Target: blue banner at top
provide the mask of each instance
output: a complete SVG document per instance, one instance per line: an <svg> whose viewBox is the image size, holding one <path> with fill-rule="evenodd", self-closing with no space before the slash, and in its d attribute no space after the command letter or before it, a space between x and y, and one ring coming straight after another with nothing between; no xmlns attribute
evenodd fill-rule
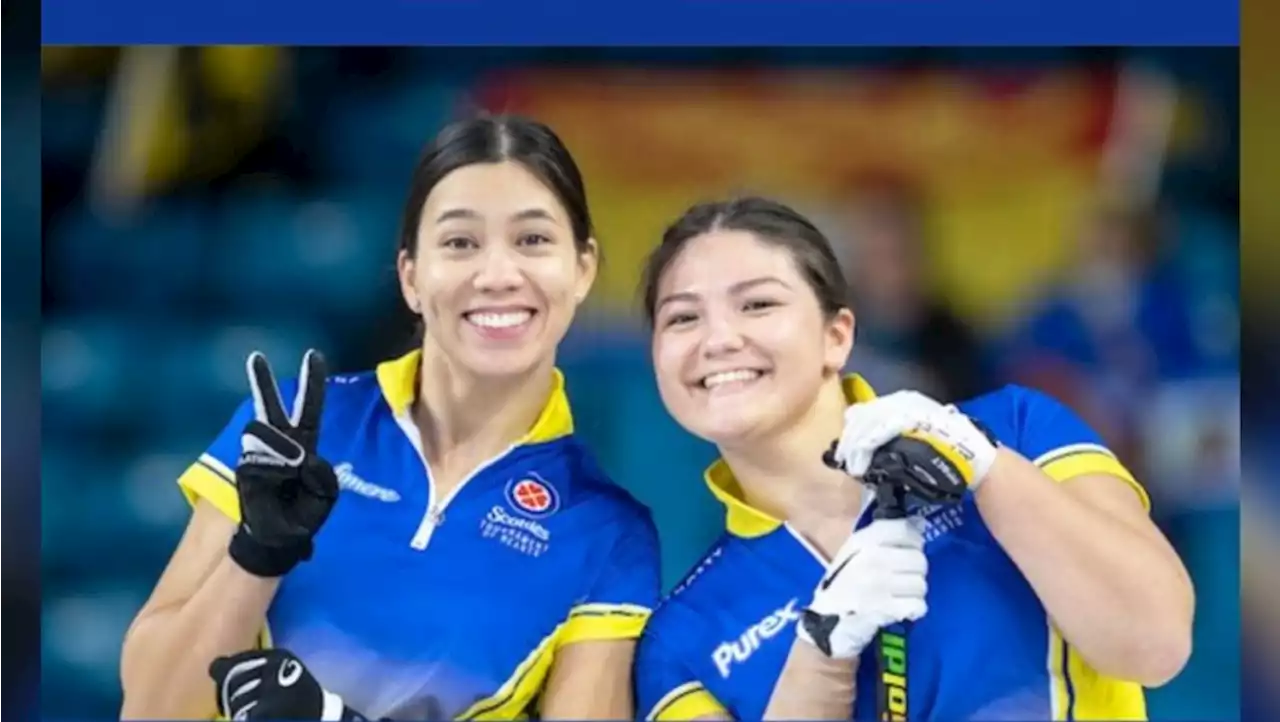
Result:
<svg viewBox="0 0 1280 722"><path fill-rule="evenodd" d="M1239 36L1238 0L180 0L43 0L42 39L45 44L164 44L612 46L891 45L1113 45L1118 46L1237 45Z"/></svg>

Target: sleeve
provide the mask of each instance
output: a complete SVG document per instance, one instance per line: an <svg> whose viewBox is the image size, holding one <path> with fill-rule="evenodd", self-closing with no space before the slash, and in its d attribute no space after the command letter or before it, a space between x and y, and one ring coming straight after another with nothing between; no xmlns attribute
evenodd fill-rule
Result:
<svg viewBox="0 0 1280 722"><path fill-rule="evenodd" d="M202 498L210 502L220 511L234 521L240 521L239 501L234 485L234 469L240 453L242 431L254 414L252 400L248 399L239 405L226 425L202 454L178 479L178 485L192 507Z"/></svg>
<svg viewBox="0 0 1280 722"><path fill-rule="evenodd" d="M656 530L647 511L626 522L623 530L615 537L610 551L581 601L571 609L566 625L560 635L559 645L582 641L628 639L638 638L657 603L660 588L659 551Z"/></svg>
<svg viewBox="0 0 1280 722"><path fill-rule="evenodd" d="M1113 475L1127 482L1139 496L1145 508L1150 509L1150 500L1146 490L1110 449L1106 447L1100 436L1073 411L1057 400L1041 392L1022 387L1010 387L1014 390L1018 424L1018 451L1031 460L1053 479L1060 482L1085 474L1103 473Z"/></svg>
<svg viewBox="0 0 1280 722"><path fill-rule="evenodd" d="M725 709L677 657L671 653L656 634L657 629L650 627L639 643L634 671L635 696L638 712L643 720L692 720L705 716L730 716Z"/></svg>

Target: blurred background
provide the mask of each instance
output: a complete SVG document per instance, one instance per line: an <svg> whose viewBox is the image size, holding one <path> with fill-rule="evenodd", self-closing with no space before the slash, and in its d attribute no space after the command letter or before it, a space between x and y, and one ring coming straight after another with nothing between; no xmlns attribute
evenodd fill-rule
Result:
<svg viewBox="0 0 1280 722"><path fill-rule="evenodd" d="M528 114L556 127L582 165L606 260L600 281L561 352L578 426L614 477L653 509L662 536L665 580L673 583L722 529L722 514L699 480L712 451L677 428L660 404L634 299L640 262L670 220L693 201L743 190L778 195L810 214L828 231L855 286L860 333L851 364L882 392L911 387L952 400L1015 381L1053 393L1091 421L1152 491L1155 515L1193 571L1199 600L1194 658L1183 676L1150 695L1153 719L1234 719L1240 715L1240 593L1239 54L1236 48L1157 50L440 50L138 47L127 49L45 48L42 59L42 707L45 716L110 717L119 711L117 663L121 638L176 542L189 512L173 481L217 432L245 392L243 357L256 347L285 368L309 346L321 347L337 370L361 370L405 349L410 335L394 279L395 223L421 145L450 119L480 110Z"/></svg>

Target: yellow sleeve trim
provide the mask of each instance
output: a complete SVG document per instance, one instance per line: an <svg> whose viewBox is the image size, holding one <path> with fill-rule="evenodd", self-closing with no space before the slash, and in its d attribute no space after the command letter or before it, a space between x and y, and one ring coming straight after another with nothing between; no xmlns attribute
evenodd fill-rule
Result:
<svg viewBox="0 0 1280 722"><path fill-rule="evenodd" d="M1150 511L1151 506L1150 497L1145 489L1125 466L1108 450L1103 447L1091 444L1084 444L1064 447L1050 452L1037 459L1035 463L1049 476L1056 481L1064 482L1075 477L1087 474L1108 474L1119 478L1127 483L1138 495L1145 509Z"/></svg>
<svg viewBox="0 0 1280 722"><path fill-rule="evenodd" d="M221 512L236 522L240 521L239 501L229 470L219 462L206 454L188 468L178 479L178 484L189 503L193 506L202 498L210 502Z"/></svg>
<svg viewBox="0 0 1280 722"><path fill-rule="evenodd" d="M651 613L649 609L639 605L594 603L579 605L571 610L565 626L560 630L557 642L558 646L584 641L623 640L639 638Z"/></svg>
<svg viewBox="0 0 1280 722"><path fill-rule="evenodd" d="M724 717L728 713L718 701L697 681L684 684L671 691L660 700L646 718L657 722L672 721L683 722L709 716Z"/></svg>

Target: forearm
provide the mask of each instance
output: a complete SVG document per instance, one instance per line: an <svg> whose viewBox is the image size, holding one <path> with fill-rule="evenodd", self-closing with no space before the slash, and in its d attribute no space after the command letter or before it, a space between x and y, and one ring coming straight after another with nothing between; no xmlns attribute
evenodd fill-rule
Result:
<svg viewBox="0 0 1280 722"><path fill-rule="evenodd" d="M266 613L279 585L279 580L255 577L242 570L228 558L223 558L192 598L180 607L159 610L139 617L126 636L121 665L124 700L121 716L130 719L194 719L210 717L214 708L213 686L207 670L214 657L238 652L252 647L263 626Z"/></svg>
<svg viewBox="0 0 1280 722"><path fill-rule="evenodd" d="M991 470L976 493L976 503L986 525L1029 582L1063 636L1098 672L1151 685L1162 684L1182 669L1188 650L1193 602L1189 579L1179 560L1167 544L1126 521L1075 496L1022 456L1002 447Z"/></svg>
<svg viewBox="0 0 1280 722"><path fill-rule="evenodd" d="M837 660L826 657L812 645L798 639L793 643L782 672L773 690L764 716L765 720L850 720L856 694L856 676L858 659Z"/></svg>

